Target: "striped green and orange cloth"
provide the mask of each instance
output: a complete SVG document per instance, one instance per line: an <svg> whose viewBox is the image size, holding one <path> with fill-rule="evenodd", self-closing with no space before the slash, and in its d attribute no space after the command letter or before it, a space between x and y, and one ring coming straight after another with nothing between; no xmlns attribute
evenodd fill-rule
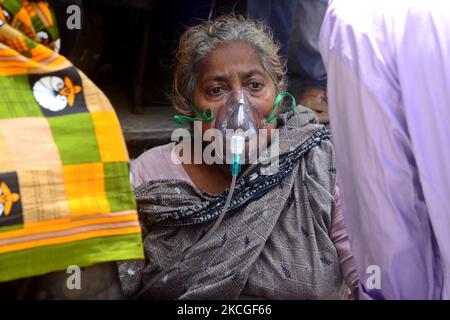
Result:
<svg viewBox="0 0 450 320"><path fill-rule="evenodd" d="M46 1L0 0L0 282L62 270L71 265L86 266L106 261L143 259L143 251L140 226L129 178L128 155L117 117L108 99L88 78L65 58L57 53L59 39L54 16Z"/></svg>

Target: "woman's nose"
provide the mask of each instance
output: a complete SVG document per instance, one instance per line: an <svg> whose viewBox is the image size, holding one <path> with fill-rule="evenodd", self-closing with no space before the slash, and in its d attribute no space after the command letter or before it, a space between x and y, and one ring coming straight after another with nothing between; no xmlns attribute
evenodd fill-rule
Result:
<svg viewBox="0 0 450 320"><path fill-rule="evenodd" d="M230 98L234 101L235 101L240 98L239 97L241 90L242 89L238 88L236 89L232 89L234 90L230 91L228 99L230 99Z"/></svg>

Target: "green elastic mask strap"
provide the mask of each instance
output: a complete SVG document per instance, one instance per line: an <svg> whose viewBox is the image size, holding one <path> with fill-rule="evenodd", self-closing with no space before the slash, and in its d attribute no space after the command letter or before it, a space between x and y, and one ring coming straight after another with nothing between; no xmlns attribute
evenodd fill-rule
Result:
<svg viewBox="0 0 450 320"><path fill-rule="evenodd" d="M292 103L291 108L292 106L292 110L295 114L296 105L296 101L294 97L288 92L280 92L277 96L274 102L273 107L273 111L267 119L266 121L269 123L274 123L276 120L278 108L283 98L288 97L291 99Z"/></svg>
<svg viewBox="0 0 450 320"><path fill-rule="evenodd" d="M193 122L197 121L208 122L213 120L214 118L214 113L212 109L206 108L201 112L196 108L192 102L189 102L189 105L193 111L199 118L190 117L181 115L174 115L173 120L177 126L183 126L188 122ZM209 116L208 113L208 109L209 111Z"/></svg>

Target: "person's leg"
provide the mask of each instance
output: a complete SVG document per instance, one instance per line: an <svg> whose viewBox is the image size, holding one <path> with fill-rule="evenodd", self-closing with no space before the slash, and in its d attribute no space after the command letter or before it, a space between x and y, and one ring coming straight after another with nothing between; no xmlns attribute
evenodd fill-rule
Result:
<svg viewBox="0 0 450 320"><path fill-rule="evenodd" d="M328 0L299 0L299 4L300 8L299 13L298 42L295 48L298 56L297 60L301 69L300 77L301 77L303 88L318 88L326 91L327 80L327 76L319 48L319 36L322 23L328 4Z"/></svg>
<svg viewBox="0 0 450 320"><path fill-rule="evenodd" d="M293 80L300 82L303 91L299 102L315 111L321 123L328 123L328 106L326 94L327 76L319 48L319 35L322 23L328 4L328 0L299 0L298 35L298 41L292 51L294 55L292 58L297 65L298 63L298 69L291 73Z"/></svg>
<svg viewBox="0 0 450 320"><path fill-rule="evenodd" d="M450 204L448 198L450 192L449 131L450 115L450 36L444 31L450 28L449 12L441 8L432 12L424 8L433 1L409 7L413 0L394 4L390 1L334 0L327 12L320 37L321 49L328 74L328 94L330 106L330 117L343 201L344 214L360 278L360 294L362 298L411 299L429 299L450 298L449 283Z"/></svg>
<svg viewBox="0 0 450 320"><path fill-rule="evenodd" d="M318 38L322 21L327 5L327 0L273 0L262 3L255 0L248 0L247 9L249 17L263 20L271 29L275 39L280 45L280 54L286 63L289 57L288 88L292 91L298 102L314 110L317 114L321 123L328 123L328 108L326 94L326 75L318 46ZM306 88L302 95L302 87ZM294 34L298 34L294 40Z"/></svg>
<svg viewBox="0 0 450 320"><path fill-rule="evenodd" d="M293 17L298 4L298 0L271 0L262 2L257 0L247 0L247 11L250 18L261 20L272 30L274 38L280 45L280 54L285 61L287 61L288 55L293 29Z"/></svg>

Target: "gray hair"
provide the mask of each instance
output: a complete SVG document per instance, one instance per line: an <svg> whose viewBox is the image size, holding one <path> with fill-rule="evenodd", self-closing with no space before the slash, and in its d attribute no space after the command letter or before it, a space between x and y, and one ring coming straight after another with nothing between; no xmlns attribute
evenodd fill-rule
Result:
<svg viewBox="0 0 450 320"><path fill-rule="evenodd" d="M262 65L266 72L270 75L277 90L284 90L286 69L285 65L281 60L279 54L279 47L274 41L271 33L265 25L261 22L245 18L239 15L230 14L222 16L212 21L206 21L198 25L188 28L181 37L176 55L176 66L172 98L175 109L183 115L192 116L193 113L189 105L189 101L193 101L201 67L206 61L212 50L219 46L233 41L240 40L249 44L256 50L260 57Z"/></svg>

